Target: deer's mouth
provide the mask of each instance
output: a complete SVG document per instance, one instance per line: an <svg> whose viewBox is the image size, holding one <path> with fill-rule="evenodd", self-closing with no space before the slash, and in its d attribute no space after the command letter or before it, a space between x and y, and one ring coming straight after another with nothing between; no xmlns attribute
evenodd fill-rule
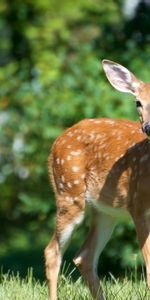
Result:
<svg viewBox="0 0 150 300"><path fill-rule="evenodd" d="M143 123L142 129L145 134L146 134L149 139L150 137L150 123L145 123L144 125Z"/></svg>

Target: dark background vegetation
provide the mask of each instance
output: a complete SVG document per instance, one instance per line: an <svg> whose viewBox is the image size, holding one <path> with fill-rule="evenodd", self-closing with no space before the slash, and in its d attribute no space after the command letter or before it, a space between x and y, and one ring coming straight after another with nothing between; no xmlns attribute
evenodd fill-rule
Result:
<svg viewBox="0 0 150 300"><path fill-rule="evenodd" d="M47 168L47 158L54 139L68 127L83 118L94 117L112 117L136 119L136 112L134 102L130 96L115 91L109 84L104 75L101 64L102 58L107 58L118 62L128 67L142 79L148 82L150 65L150 7L147 1L140 1L133 14L127 14L125 7L125 1L81 0L35 0L6 0L0 0L0 137L0 262L5 272L9 269L15 271L19 270L22 275L26 274L27 267L34 267L34 275L39 278L44 278L44 261L43 250L52 235L55 219L55 205L54 196L49 183ZM115 231L112 239L105 250L101 262L101 275L110 272L114 274L123 274L123 269L129 270L136 265L140 266L141 262L133 223L129 220L119 224ZM73 254L80 243L88 226L86 222L74 237L66 256L66 260L71 260Z"/></svg>

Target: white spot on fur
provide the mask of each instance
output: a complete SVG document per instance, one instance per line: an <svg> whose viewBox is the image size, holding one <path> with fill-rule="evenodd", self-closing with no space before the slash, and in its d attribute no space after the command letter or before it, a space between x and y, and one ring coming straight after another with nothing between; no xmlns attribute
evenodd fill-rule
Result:
<svg viewBox="0 0 150 300"><path fill-rule="evenodd" d="M61 183L59 183L59 186L62 190L64 187L65 186Z"/></svg>
<svg viewBox="0 0 150 300"><path fill-rule="evenodd" d="M70 188L72 188L72 184L69 182L67 182L67 186Z"/></svg>
<svg viewBox="0 0 150 300"><path fill-rule="evenodd" d="M73 199L74 201L73 197L67 196L64 198L68 201L73 203L74 202Z"/></svg>
<svg viewBox="0 0 150 300"><path fill-rule="evenodd" d="M62 174L61 179L63 183L65 182L65 178Z"/></svg>
<svg viewBox="0 0 150 300"><path fill-rule="evenodd" d="M71 151L70 154L74 156L79 156L81 153L81 151L79 150L75 151Z"/></svg>
<svg viewBox="0 0 150 300"><path fill-rule="evenodd" d="M110 156L108 156L107 155L106 160L109 160L110 158Z"/></svg>
<svg viewBox="0 0 150 300"><path fill-rule="evenodd" d="M78 180L74 180L73 184L74 183L76 185L77 185L81 182Z"/></svg>
<svg viewBox="0 0 150 300"><path fill-rule="evenodd" d="M57 165L58 164L60 164L60 159L58 157L56 160Z"/></svg>
<svg viewBox="0 0 150 300"><path fill-rule="evenodd" d="M64 138L61 142L61 144L65 144L66 140Z"/></svg>
<svg viewBox="0 0 150 300"><path fill-rule="evenodd" d="M109 124L114 124L114 120L108 120L110 119L104 121Z"/></svg>
<svg viewBox="0 0 150 300"><path fill-rule="evenodd" d="M101 120L94 120L95 125L96 124L100 124L101 122Z"/></svg>
<svg viewBox="0 0 150 300"><path fill-rule="evenodd" d="M71 156L69 154L67 157L68 162L70 159L71 161Z"/></svg>
<svg viewBox="0 0 150 300"><path fill-rule="evenodd" d="M64 159L61 159L61 165L65 164L64 163Z"/></svg>
<svg viewBox="0 0 150 300"><path fill-rule="evenodd" d="M78 141L81 140L82 136L80 134L77 138Z"/></svg>
<svg viewBox="0 0 150 300"><path fill-rule="evenodd" d="M73 135L73 133L72 132L68 132L67 135L67 136L72 137Z"/></svg>
<svg viewBox="0 0 150 300"><path fill-rule="evenodd" d="M135 130L131 130L131 134L135 134L136 133Z"/></svg>
<svg viewBox="0 0 150 300"><path fill-rule="evenodd" d="M92 141L95 137L95 134L90 134L89 137Z"/></svg>
<svg viewBox="0 0 150 300"><path fill-rule="evenodd" d="M79 171L79 167L77 166L73 166L72 169L73 172L78 172Z"/></svg>

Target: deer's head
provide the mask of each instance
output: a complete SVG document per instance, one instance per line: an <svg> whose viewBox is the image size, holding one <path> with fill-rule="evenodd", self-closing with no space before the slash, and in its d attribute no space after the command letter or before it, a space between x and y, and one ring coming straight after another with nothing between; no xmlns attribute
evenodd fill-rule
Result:
<svg viewBox="0 0 150 300"><path fill-rule="evenodd" d="M109 60L103 60L102 64L107 77L113 87L122 92L132 93L135 97L136 105L141 123L143 132L150 138L150 83L145 83L135 77L135 75L131 73L128 69L117 63L113 62Z"/></svg>

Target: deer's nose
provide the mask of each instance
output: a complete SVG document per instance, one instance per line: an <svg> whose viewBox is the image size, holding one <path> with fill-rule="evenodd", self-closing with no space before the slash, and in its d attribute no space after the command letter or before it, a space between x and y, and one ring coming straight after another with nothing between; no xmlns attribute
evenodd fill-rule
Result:
<svg viewBox="0 0 150 300"><path fill-rule="evenodd" d="M146 132L146 135L150 137L150 123L146 124L143 126L143 130L145 134Z"/></svg>

